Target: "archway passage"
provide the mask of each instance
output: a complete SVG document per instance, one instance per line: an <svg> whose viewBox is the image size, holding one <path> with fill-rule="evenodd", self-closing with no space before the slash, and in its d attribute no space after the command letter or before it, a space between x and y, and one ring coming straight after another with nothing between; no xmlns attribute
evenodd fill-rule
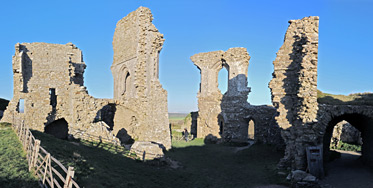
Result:
<svg viewBox="0 0 373 188"><path fill-rule="evenodd" d="M52 135L57 138L62 139L67 139L68 133L68 125L67 121L63 118L61 119L59 119L45 126L44 131L46 133Z"/></svg>
<svg viewBox="0 0 373 188"><path fill-rule="evenodd" d="M254 140L255 136L255 124L254 120L251 119L248 124L248 139L250 140Z"/></svg>
<svg viewBox="0 0 373 188"><path fill-rule="evenodd" d="M325 160L329 160L332 156L332 152L330 152L330 145L334 127L340 122L344 120L348 122L354 127L361 132L362 141L361 156L362 161L372 167L373 167L373 119L364 115L354 113L350 114L346 114L334 117L328 124L326 128L325 134L323 139L324 151L324 158Z"/></svg>

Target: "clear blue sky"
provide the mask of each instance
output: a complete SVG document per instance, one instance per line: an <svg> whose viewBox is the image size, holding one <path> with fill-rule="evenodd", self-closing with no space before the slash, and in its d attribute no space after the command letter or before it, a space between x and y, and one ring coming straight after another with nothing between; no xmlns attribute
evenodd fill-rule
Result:
<svg viewBox="0 0 373 188"><path fill-rule="evenodd" d="M193 64L189 58L196 53L227 49L233 47L246 47L251 57L248 74L248 81L252 91L249 95L249 103L254 104L271 104L270 93L268 86L273 70L273 61L278 50L283 42L284 35L288 26L288 20L295 19L300 19L307 16L320 16L319 45L318 86L322 91L337 94L347 94L355 92L367 92L373 90L373 56L373 1L365 0L278 1L220 0L138 0L78 1L74 0L54 1L2 1L0 8L0 22L1 26L0 35L0 98L11 99L13 86L12 73L12 56L14 52L14 45L18 42L42 42L63 44L71 42L83 51L84 60L87 65L85 76L85 83L91 95L98 98L113 98L113 80L110 70L113 58L112 39L117 21L140 6L150 7L154 17L154 24L164 36L166 40L160 56L160 80L163 86L168 92L169 112L187 112L197 110L197 95L200 79L199 71ZM220 73L223 78L227 79L227 74ZM227 84L222 82L220 86Z"/></svg>

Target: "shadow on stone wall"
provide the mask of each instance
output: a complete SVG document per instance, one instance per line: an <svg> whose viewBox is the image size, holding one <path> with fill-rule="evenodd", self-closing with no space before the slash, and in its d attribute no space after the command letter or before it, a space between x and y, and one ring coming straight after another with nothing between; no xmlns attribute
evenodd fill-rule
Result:
<svg viewBox="0 0 373 188"><path fill-rule="evenodd" d="M28 83L32 77L33 76L32 67L32 61L28 55L27 54L28 50L24 47L22 57L22 67L23 85L23 91L24 93L28 93Z"/></svg>
<svg viewBox="0 0 373 188"><path fill-rule="evenodd" d="M299 63L303 61L303 54L302 52L304 48L303 45L308 43L307 37L303 36L299 37L297 34L294 37L295 41L292 46L292 52L293 53L289 54L291 62L289 66L286 69L285 76L287 77L282 80L286 95L288 95L286 98L286 96L281 99L281 103L284 104L285 111L292 112L297 112L303 102L303 98L296 96L299 92L300 86L301 86L299 78L300 71L305 68ZM296 121L302 121L296 118L297 114L287 113L286 117L290 124L301 123Z"/></svg>
<svg viewBox="0 0 373 188"><path fill-rule="evenodd" d="M104 122L110 127L110 130L113 130L114 124L114 117L117 109L115 104L109 104L102 107L98 112L97 110L96 116L93 122L103 121Z"/></svg>

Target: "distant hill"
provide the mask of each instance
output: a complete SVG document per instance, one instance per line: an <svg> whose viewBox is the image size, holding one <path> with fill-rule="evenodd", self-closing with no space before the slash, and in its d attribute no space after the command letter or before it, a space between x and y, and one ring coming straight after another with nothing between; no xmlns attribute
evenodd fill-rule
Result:
<svg viewBox="0 0 373 188"><path fill-rule="evenodd" d="M4 111L6 108L9 102L8 100L0 98L0 110Z"/></svg>
<svg viewBox="0 0 373 188"><path fill-rule="evenodd" d="M317 98L318 103L322 104L339 105L364 105L373 106L373 93L357 93L346 95L337 95L325 93L321 92L323 91L318 90L317 96L318 100Z"/></svg>
<svg viewBox="0 0 373 188"><path fill-rule="evenodd" d="M182 120L189 114L187 113L168 113L169 117L169 119L174 120Z"/></svg>

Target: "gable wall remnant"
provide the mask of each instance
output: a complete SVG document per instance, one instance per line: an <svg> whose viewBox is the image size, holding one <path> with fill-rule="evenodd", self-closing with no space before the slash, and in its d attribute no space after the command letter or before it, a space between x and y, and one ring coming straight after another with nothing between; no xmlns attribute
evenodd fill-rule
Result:
<svg viewBox="0 0 373 188"><path fill-rule="evenodd" d="M124 130L136 140L151 141L164 145L167 149L171 148L171 137L169 127L167 100L167 91L162 88L159 79L159 55L164 41L163 36L152 23L153 18L149 8L141 7L135 11L118 21L113 40L114 60L111 68L114 80L114 97L118 102L117 109L121 113L117 113L114 118L114 132Z"/></svg>

